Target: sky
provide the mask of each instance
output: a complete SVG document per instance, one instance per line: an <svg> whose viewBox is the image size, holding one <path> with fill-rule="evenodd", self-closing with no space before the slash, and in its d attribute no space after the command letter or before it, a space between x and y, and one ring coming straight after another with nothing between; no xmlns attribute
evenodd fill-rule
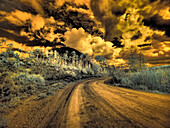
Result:
<svg viewBox="0 0 170 128"><path fill-rule="evenodd" d="M81 52L86 53L90 56L94 57L98 55L103 56L107 59L109 63L117 66L125 63L130 54L133 49L138 53L142 53L145 57L149 66L166 65L170 64L170 0L0 0L0 39L4 38L10 43L14 43L14 47L23 49L28 51L39 47L46 50L60 43L61 43L68 47L74 48Z"/></svg>

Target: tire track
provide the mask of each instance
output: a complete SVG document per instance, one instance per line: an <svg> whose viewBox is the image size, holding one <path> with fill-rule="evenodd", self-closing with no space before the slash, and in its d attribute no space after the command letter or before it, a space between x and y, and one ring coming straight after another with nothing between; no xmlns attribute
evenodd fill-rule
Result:
<svg viewBox="0 0 170 128"><path fill-rule="evenodd" d="M100 85L98 81L97 84L93 83L93 85L92 87L95 91L97 93L105 99L112 105L123 112L123 113L136 122L143 122L141 123L146 125L144 126L150 127L156 126L154 127L168 127L169 125L170 109L170 99L168 100L169 95L162 95L154 94L153 99L156 95L156 97L161 97L161 99L155 98L155 102L159 101L160 104L163 104L167 106L168 107L161 107L163 106L158 104L154 106L152 105L154 104L150 104L147 102L144 101L150 98L149 97L142 99L143 100L133 97L132 97L121 92L123 91L120 91L119 93L120 88L118 87L111 87L107 85L104 85L103 82ZM141 94L145 94L148 95L148 93L140 92L141 91L136 91L135 93L140 95L141 97ZM127 90L129 94L131 91L132 90L125 89L122 90ZM165 104L163 99L166 99L167 103ZM150 97L152 97L152 92L151 94L150 92ZM104 94L100 93L104 91L105 92ZM109 97L105 95L110 95L110 97ZM99 91L102 89L103 89L103 91ZM152 103L154 102L149 102Z"/></svg>
<svg viewBox="0 0 170 128"><path fill-rule="evenodd" d="M88 122L84 122L84 124L82 123L85 127L122 127L126 126L128 128L135 127L139 127L138 124L133 124L131 120L124 115L114 107L112 106L104 99L95 92L94 91L91 87L90 84L94 83L92 82L90 83L85 83L84 88L83 86L83 91L84 101L83 101L85 105L84 106L85 111L84 114L85 112L87 117L88 115Z"/></svg>
<svg viewBox="0 0 170 128"><path fill-rule="evenodd" d="M78 85L79 84L74 84L76 85L72 85L66 89L65 90L62 94L58 99L57 104L55 104L54 108L50 108L53 109L54 109L53 113L51 113L50 112L49 117L45 118L42 122L38 127L39 128L64 128L66 127L66 123L68 111L68 107L70 103L71 96L73 93L75 89Z"/></svg>
<svg viewBox="0 0 170 128"><path fill-rule="evenodd" d="M94 79L81 81L76 84L75 83L63 89L48 102L46 102L45 106L39 106L40 110L36 109L37 113L36 112L37 117L43 117L40 119L32 118L31 120L28 116L25 120L32 123L28 127L24 125L19 127L32 128L36 127L39 128L169 128L170 124L170 98L169 100L170 95L163 95L148 93L115 87L109 86L103 83L106 78L96 78ZM31 110L36 110L33 105ZM22 113L19 117L24 117ZM27 116L28 113L25 112ZM36 123L39 121L39 124ZM30 117L34 117L33 115ZM26 119L30 119L29 121Z"/></svg>

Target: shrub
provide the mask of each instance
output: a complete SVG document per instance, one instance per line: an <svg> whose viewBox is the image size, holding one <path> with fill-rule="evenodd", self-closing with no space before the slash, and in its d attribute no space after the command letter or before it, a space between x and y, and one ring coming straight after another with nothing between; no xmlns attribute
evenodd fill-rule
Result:
<svg viewBox="0 0 170 128"><path fill-rule="evenodd" d="M143 88L146 90L146 88L150 90L155 90L163 92L170 93L170 69L165 69L167 70L163 69L153 70L145 69L147 70L137 71L139 72L127 73L129 74L125 77L122 77L121 82L123 84L129 84L129 86L133 86L134 89Z"/></svg>
<svg viewBox="0 0 170 128"><path fill-rule="evenodd" d="M16 84L21 85L36 85L40 86L43 85L41 86L45 85L45 81L43 77L39 75L33 74L24 73L20 73L18 76L14 77L13 78Z"/></svg>

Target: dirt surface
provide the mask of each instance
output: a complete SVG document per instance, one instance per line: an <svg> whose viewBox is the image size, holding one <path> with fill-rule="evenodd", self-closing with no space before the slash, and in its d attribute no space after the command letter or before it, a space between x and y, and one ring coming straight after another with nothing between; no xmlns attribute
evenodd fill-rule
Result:
<svg viewBox="0 0 170 128"><path fill-rule="evenodd" d="M33 97L25 101L15 110L11 112L8 116L10 119L9 128L134 128L138 127L157 128L166 128L170 127L170 95L156 94L137 91L111 86L104 84L104 80L107 78L96 78L98 79L87 80L68 86L58 92L53 96L49 96L49 97L38 101L32 100Z"/></svg>

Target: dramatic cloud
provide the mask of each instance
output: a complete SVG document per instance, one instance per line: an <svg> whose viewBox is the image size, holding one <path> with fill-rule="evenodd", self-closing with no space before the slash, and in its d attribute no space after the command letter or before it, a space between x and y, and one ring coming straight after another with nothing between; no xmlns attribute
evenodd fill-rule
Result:
<svg viewBox="0 0 170 128"><path fill-rule="evenodd" d="M67 31L65 34L66 42L65 41L66 46L68 46L76 49L82 52L87 53L91 55L92 55L92 45L91 47L90 43L92 39L91 35L90 35L86 33L85 32L83 28L78 29L78 30L75 28L74 27L71 31Z"/></svg>
<svg viewBox="0 0 170 128"><path fill-rule="evenodd" d="M99 56L104 56L106 59L111 60L113 59L114 48L111 46L114 45L110 42L105 41L100 37L94 36L96 37L94 37L87 33L85 31L83 28L78 29L78 30L74 28L74 29L71 30L66 32L65 35L66 40L65 45L78 50L81 52L86 53L92 56L101 55Z"/></svg>
<svg viewBox="0 0 170 128"><path fill-rule="evenodd" d="M170 2L165 0L156 0L152 1L146 0L145 1L141 0L136 1L134 0L130 1L122 0L116 1L118 0L92 0L90 4L93 12L96 19L102 23L102 25L105 29L105 40L111 41L118 37L118 42L122 42L120 46L125 46L121 50L116 48L114 51L117 51L116 58L121 59L121 58L125 60L129 55L129 51L131 50L131 46L139 46L138 51L142 52L145 56L148 59L149 63L155 63L156 59L157 58L161 59L163 63L167 64L167 60L169 55L169 45L165 44L169 44L170 22L169 15L170 17L170 12L169 8ZM152 58L153 60L155 62L152 62ZM163 50L166 49L166 53L165 50Z"/></svg>
<svg viewBox="0 0 170 128"><path fill-rule="evenodd" d="M37 13L44 15L45 14L44 11L43 7L41 6L42 0L20 0L21 2L27 5L29 5L36 10Z"/></svg>
<svg viewBox="0 0 170 128"><path fill-rule="evenodd" d="M123 0L1 0L0 9L0 37L20 44L24 48L26 44L28 49L36 46L41 47L54 47L58 44L64 44L69 47L75 48L81 52L86 53L92 56L100 55L106 57L110 64L118 65L124 63L128 57L131 49L136 48L139 53L141 52L147 59L149 64L155 65L170 64L169 60L170 52L170 2L167 0L129 0L131 1Z"/></svg>

